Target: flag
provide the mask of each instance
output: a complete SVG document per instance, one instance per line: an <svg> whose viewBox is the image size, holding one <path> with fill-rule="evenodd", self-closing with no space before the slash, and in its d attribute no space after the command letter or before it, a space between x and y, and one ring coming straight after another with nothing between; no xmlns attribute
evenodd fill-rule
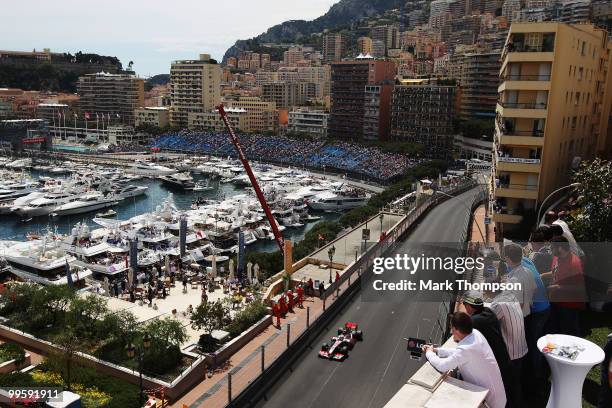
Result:
<svg viewBox="0 0 612 408"><path fill-rule="evenodd" d="M118 114L115 115L117 116L115 117L120 118L120 115Z"/></svg>
<svg viewBox="0 0 612 408"><path fill-rule="evenodd" d="M96 114L96 118L98 121L99 117L99 115L97 112Z"/></svg>
<svg viewBox="0 0 612 408"><path fill-rule="evenodd" d="M320 233L318 236L318 240L325 240L324 235L323 237Z"/></svg>
<svg viewBox="0 0 612 408"><path fill-rule="evenodd" d="M74 116L75 120L76 119L78 118L78 114L75 113Z"/></svg>
<svg viewBox="0 0 612 408"><path fill-rule="evenodd" d="M67 259L65 259L65 265L66 269L67 281L68 287L72 288L73 287L73 283L71 270Z"/></svg>
<svg viewBox="0 0 612 408"><path fill-rule="evenodd" d="M89 120L90 118L90 114L87 112L84 113L85 120Z"/></svg>

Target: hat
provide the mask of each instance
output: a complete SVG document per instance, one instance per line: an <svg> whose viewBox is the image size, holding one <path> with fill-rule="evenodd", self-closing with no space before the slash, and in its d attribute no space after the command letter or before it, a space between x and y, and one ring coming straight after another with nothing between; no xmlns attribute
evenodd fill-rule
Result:
<svg viewBox="0 0 612 408"><path fill-rule="evenodd" d="M470 290L463 295L463 303L468 304L472 306L483 306L484 304L481 292L473 290Z"/></svg>

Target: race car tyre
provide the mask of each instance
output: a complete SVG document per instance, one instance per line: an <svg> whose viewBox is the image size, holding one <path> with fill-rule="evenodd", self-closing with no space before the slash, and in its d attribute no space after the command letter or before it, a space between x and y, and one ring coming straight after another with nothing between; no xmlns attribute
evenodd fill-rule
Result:
<svg viewBox="0 0 612 408"><path fill-rule="evenodd" d="M363 339L363 332L360 330L358 330L354 332L355 338L360 341L364 340Z"/></svg>

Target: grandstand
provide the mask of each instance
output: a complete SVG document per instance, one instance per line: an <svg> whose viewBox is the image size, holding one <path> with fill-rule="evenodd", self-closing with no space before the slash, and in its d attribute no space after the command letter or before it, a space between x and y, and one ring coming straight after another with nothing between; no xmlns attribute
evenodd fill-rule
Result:
<svg viewBox="0 0 612 408"><path fill-rule="evenodd" d="M422 160L417 158L411 158L402 154L385 152L375 147L365 147L358 144L342 142L328 142L319 140L295 139L283 136L267 136L255 134L240 135L240 141L249 159L268 161L293 166L302 166L319 169L323 168L349 174L363 178L385 182L391 181L402 175L409 169L419 164ZM236 157L236 152L227 135L213 132L199 132L183 130L179 132L161 135L152 141L149 147L173 151Z"/></svg>

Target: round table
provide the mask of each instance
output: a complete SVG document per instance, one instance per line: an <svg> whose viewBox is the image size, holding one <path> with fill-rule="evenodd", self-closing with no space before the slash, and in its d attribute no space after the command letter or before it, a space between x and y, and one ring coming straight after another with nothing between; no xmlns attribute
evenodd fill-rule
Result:
<svg viewBox="0 0 612 408"><path fill-rule="evenodd" d="M585 339L573 336L558 334L551 334L541 337L537 342L537 346L540 353L550 340L557 346L569 346L576 345L585 349L579 353L575 360L561 357L547 353L543 353L551 369L552 380L552 384L547 406L547 408L582 408L582 387L587 374L594 365L601 363L604 359L604 352L601 347Z"/></svg>

